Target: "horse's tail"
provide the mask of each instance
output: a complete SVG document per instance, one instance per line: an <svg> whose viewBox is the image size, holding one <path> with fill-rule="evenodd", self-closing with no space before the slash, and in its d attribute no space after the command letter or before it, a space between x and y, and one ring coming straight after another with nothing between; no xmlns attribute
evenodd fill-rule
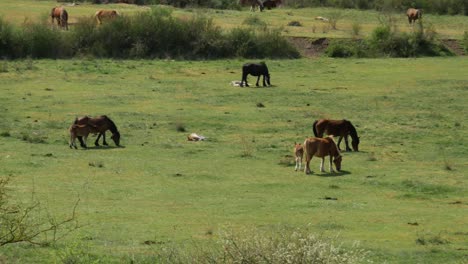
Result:
<svg viewBox="0 0 468 264"><path fill-rule="evenodd" d="M315 137L318 137L318 134L316 126L318 122L318 120L315 120L312 126L312 129Z"/></svg>

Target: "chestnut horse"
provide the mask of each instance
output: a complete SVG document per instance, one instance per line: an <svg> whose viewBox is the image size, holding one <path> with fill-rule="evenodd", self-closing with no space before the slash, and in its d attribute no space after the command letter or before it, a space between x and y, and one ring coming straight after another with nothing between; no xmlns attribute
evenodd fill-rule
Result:
<svg viewBox="0 0 468 264"><path fill-rule="evenodd" d="M324 133L328 135L339 136L338 144L338 149L340 149L340 143L344 137L346 146L346 151L352 151L348 144L348 135L350 135L352 139L352 147L354 151L358 151L358 146L360 142L357 132L355 128L350 121L344 119L340 120L321 119L314 122L312 127L315 137L323 137Z"/></svg>
<svg viewBox="0 0 468 264"><path fill-rule="evenodd" d="M313 156L322 158L320 168L320 172L325 172L324 167L324 161L326 156L330 156L330 172L332 173L334 172L332 162L334 163L337 171L340 171L341 169L342 156L337 146L334 141L332 135L325 138L307 138L304 142L304 146L306 159L305 174L311 174L310 166L310 162Z"/></svg>
<svg viewBox="0 0 468 264"><path fill-rule="evenodd" d="M54 19L58 20L57 21L58 26L67 30L68 30L68 14L66 10L62 7L53 7L50 14L52 24L54 23Z"/></svg>
<svg viewBox="0 0 468 264"><path fill-rule="evenodd" d="M304 149L302 145L299 143L295 143L295 146L293 152L294 152L295 160L295 171L300 170L301 170L303 157L304 153Z"/></svg>
<svg viewBox="0 0 468 264"><path fill-rule="evenodd" d="M110 118L105 115L104 115L93 118L87 116L79 118L75 120L74 124L81 125L88 125L92 126L92 133L100 133L95 141L95 146L99 146L98 142L101 136L103 137L103 145L108 145L105 139L105 131L110 130L112 134L111 137L116 145L116 146L120 146L120 134L114 122ZM80 136L78 138L83 147L84 144Z"/></svg>
<svg viewBox="0 0 468 264"><path fill-rule="evenodd" d="M421 9L409 8L406 13L410 25L415 23L416 20L422 18L422 11Z"/></svg>
<svg viewBox="0 0 468 264"><path fill-rule="evenodd" d="M83 139L80 138L80 143L83 148L87 148L86 141L89 134L94 132L96 128L90 125L86 124L84 125L72 124L69 129L70 135L69 147L72 148L73 146L76 150L78 148L77 147L75 143L76 138L78 137L82 137L84 138L84 142L83 143Z"/></svg>
<svg viewBox="0 0 468 264"><path fill-rule="evenodd" d="M102 24L102 21L105 20L110 20L115 18L119 16L119 13L115 10L100 10L95 13L95 17L98 23L98 24Z"/></svg>

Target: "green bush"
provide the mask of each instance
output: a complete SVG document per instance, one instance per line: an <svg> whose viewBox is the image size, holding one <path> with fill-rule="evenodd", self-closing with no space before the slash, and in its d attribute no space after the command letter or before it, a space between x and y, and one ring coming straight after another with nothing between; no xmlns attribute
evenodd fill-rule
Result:
<svg viewBox="0 0 468 264"><path fill-rule="evenodd" d="M282 58L299 58L299 52L276 30L270 30L265 26L253 28L240 28L225 32L213 23L212 19L200 14L196 14L192 17L183 19L172 16L171 9L158 7L148 12L143 12L134 16L122 16L98 26L92 17L80 18L70 31L66 31L50 27L46 22L25 24L18 30L0 18L0 56L8 58L60 58L74 56L86 56L120 58L168 58L205 59L236 57L263 58L267 57Z"/></svg>

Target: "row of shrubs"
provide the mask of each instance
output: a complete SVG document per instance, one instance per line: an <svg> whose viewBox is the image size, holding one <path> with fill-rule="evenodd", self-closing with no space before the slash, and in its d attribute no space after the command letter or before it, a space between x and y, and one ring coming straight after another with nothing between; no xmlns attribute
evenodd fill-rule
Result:
<svg viewBox="0 0 468 264"><path fill-rule="evenodd" d="M17 28L0 18L0 58L66 58L76 56L88 56L118 58L169 58L192 59L209 59L239 57L250 58L298 58L301 54L277 30L259 27L236 28L226 32L219 27L213 24L212 20L202 15L196 15L191 18L183 19L175 18L169 9L159 7L155 7L151 11L138 14L134 16L124 16L97 27L95 20L91 18L82 18L68 31L61 30L46 21L39 23L27 23Z"/></svg>
<svg viewBox="0 0 468 264"><path fill-rule="evenodd" d="M425 29L421 21L415 27L414 31L410 32L399 32L396 28L386 24L377 27L372 33L369 38L361 40L336 40L330 43L326 51L326 55L333 57L407 57L430 56L449 56L454 54L448 49L437 39L435 30L431 27Z"/></svg>

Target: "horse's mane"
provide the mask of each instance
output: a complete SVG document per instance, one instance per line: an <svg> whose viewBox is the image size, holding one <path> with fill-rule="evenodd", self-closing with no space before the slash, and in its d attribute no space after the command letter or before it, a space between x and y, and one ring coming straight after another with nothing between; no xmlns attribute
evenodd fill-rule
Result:
<svg viewBox="0 0 468 264"><path fill-rule="evenodd" d="M353 140L357 138L358 138L358 136L357 132L355 128L350 121L344 120L347 121L349 125L350 135L353 139Z"/></svg>
<svg viewBox="0 0 468 264"><path fill-rule="evenodd" d="M105 119L107 119L109 123L109 130L113 133L115 133L120 134L115 124L110 118L105 115L101 116Z"/></svg>

